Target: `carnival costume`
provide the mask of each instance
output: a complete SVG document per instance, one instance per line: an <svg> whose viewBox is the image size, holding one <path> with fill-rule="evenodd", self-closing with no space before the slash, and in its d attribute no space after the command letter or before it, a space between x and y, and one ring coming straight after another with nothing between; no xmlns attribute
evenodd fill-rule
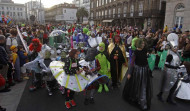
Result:
<svg viewBox="0 0 190 111"><path fill-rule="evenodd" d="M108 58L108 53L106 53L105 49L105 45L102 41L99 45L99 53L96 57L96 58L100 63L101 68L98 72L99 74L108 76L109 79L111 79L110 67L110 63L108 59L109 57ZM109 90L106 84L99 84L99 87L98 92L100 92L101 94L103 87L104 86L105 91L108 92ZM102 49L103 50L100 50L100 46Z"/></svg>
<svg viewBox="0 0 190 111"><path fill-rule="evenodd" d="M117 42L116 44L115 39L113 44L112 42L108 47L109 58L111 67L111 72L112 82L112 86L116 88L119 82L121 82L126 72L125 72L127 68L128 67L122 66L125 62L126 65L126 57L125 46L121 44L121 40L119 36L117 35L113 38L116 39L114 38L118 38L119 40L118 44ZM113 59L116 57L117 57L117 59Z"/></svg>
<svg viewBox="0 0 190 111"><path fill-rule="evenodd" d="M40 53L42 48L42 44L40 43L39 39L33 39L31 44L29 46L29 52L30 50L29 57L31 62L25 64L24 67L27 67L25 68L31 70L33 75L32 86L30 86L30 90L32 91L36 89L36 88L40 88L42 85L42 75L39 73L41 73L41 69L42 65L41 67L40 64L42 57ZM32 65L32 67L29 66Z"/></svg>
<svg viewBox="0 0 190 111"><path fill-rule="evenodd" d="M160 101L164 101L163 100L162 96L165 91L169 91L169 96L168 94L167 102L171 103L172 104L176 104L173 99L174 93L176 91L178 83L179 82L177 69L179 68L181 62L180 60L179 53L178 55L177 51L173 51L172 49L173 49L177 50L178 42L178 37L176 38L172 36L170 36L168 35L167 39L170 43L171 49L169 49L167 55L165 63L164 72L162 79L161 88L161 89L158 95L157 96Z"/></svg>
<svg viewBox="0 0 190 111"><path fill-rule="evenodd" d="M185 100L190 100L190 92L189 94L190 90L190 62L185 62L184 65L180 66L180 69L178 69L178 73L182 73L183 74L182 77L181 77L178 85L178 89L176 95L177 98Z"/></svg>
<svg viewBox="0 0 190 111"><path fill-rule="evenodd" d="M148 64L147 57L147 53L146 49L141 49L143 50L135 50L132 57L132 61L129 68L128 73L129 74L131 75L130 79L127 80L124 87L123 92L123 98L129 102L131 103L131 102L136 104L143 110L149 109L151 104L152 90L152 83L150 70Z"/></svg>

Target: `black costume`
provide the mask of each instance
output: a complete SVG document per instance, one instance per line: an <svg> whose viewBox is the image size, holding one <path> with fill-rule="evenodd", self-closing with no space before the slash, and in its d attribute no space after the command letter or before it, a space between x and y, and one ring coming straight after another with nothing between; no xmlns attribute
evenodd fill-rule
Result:
<svg viewBox="0 0 190 111"><path fill-rule="evenodd" d="M135 103L140 106L140 108L144 110L145 109L149 109L151 104L152 90L151 72L148 66L147 56L147 52L144 48L143 50L135 50L132 57L132 62L130 65L128 72L128 74L131 74L131 78L130 79L126 81L123 92L123 98L128 101L131 102Z"/></svg>

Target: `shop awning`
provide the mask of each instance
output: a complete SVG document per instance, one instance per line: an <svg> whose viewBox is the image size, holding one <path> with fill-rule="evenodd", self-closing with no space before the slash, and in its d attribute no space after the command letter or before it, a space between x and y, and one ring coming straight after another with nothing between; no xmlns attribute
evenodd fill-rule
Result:
<svg viewBox="0 0 190 111"><path fill-rule="evenodd" d="M114 20L112 19L110 20L104 20L101 22L112 22Z"/></svg>

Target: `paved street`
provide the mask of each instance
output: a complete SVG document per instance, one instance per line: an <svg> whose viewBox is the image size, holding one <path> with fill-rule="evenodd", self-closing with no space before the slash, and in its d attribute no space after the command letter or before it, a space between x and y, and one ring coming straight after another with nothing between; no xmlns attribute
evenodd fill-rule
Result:
<svg viewBox="0 0 190 111"><path fill-rule="evenodd" d="M62 96L58 90L53 96L49 97L45 89L42 89L35 92L29 92L28 87L29 87L31 82L29 81L28 81L17 109L17 111L63 111L67 110L64 104L64 99L65 101L63 94ZM69 109L72 111L138 111L140 110L136 108L123 100L121 96L122 90L122 86L117 90L112 90L108 93L102 93L100 94L96 93L95 98L95 104L91 104L87 106L86 107L83 103L84 99L84 94L83 92L75 94L75 98L77 105L76 107ZM160 71L155 70L153 74L154 76L153 80L154 88L154 93L152 101L151 111L189 111L190 109L190 102L185 101L177 100L178 104L179 105L175 106L166 103L162 103L158 101L156 97L156 93L158 92L158 88L160 79ZM7 111L13 111L15 110L11 109ZM165 95L165 99L166 97L168 95ZM15 104L14 101L13 104ZM124 84L123 82L122 85Z"/></svg>

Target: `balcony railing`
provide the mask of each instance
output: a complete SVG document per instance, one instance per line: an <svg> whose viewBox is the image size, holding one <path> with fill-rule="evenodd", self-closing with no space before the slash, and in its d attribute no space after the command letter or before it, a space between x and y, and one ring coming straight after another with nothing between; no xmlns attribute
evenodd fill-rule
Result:
<svg viewBox="0 0 190 111"><path fill-rule="evenodd" d="M135 11L137 12L129 13L130 12L126 13L115 14L111 14L102 16L96 16L92 18L89 19L114 19L129 18L145 18L143 17L148 18L153 16L158 17L164 16L164 12L159 10L144 10L143 12Z"/></svg>

